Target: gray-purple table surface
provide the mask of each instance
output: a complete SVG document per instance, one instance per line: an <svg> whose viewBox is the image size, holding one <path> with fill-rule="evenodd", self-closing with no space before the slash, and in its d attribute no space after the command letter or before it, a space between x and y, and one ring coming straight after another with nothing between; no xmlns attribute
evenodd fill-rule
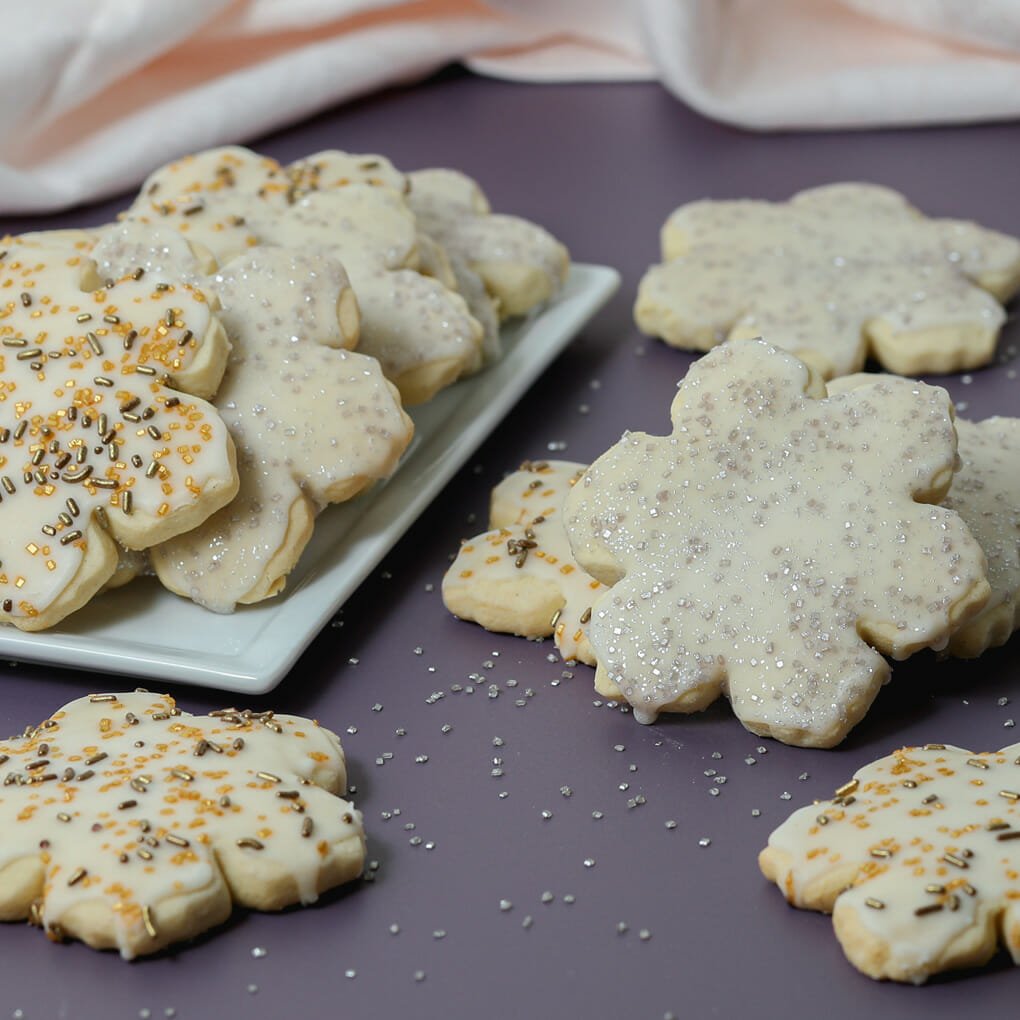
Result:
<svg viewBox="0 0 1020 1020"><path fill-rule="evenodd" d="M826 917L791 909L758 872L755 858L771 830L795 807L830 794L856 767L903 744L938 740L984 750L1014 742L1020 709L1017 642L973 662L940 662L927 653L901 664L866 718L838 750L789 748L744 732L723 701L700 716L668 718L649 728L597 701L589 668L558 662L552 645L493 635L448 615L438 594L441 576L460 539L483 529L490 487L523 459L554 455L584 461L607 449L626 427L666 432L669 401L691 358L637 333L630 311L639 276L657 256L658 227L675 205L703 197L784 198L797 189L835 180L869 180L899 188L927 213L969 218L1020 235L1020 128L1004 125L851 133L754 135L707 122L652 85L521 86L449 72L423 84L368 98L252 143L286 160L328 147L387 154L400 166L456 165L482 181L496 208L538 220L567 242L576 260L614 265L623 275L620 292L537 383L308 650L274 693L249 704L316 717L343 735L359 806L364 812L375 875L305 908L270 916L244 912L202 941L134 964L75 944L55 945L22 924L0 925L0 1020L242 1017L445 1018L577 1018L827 1017L957 1017L978 1006L987 1015L1015 1016L1020 975L1001 954L987 970L936 980L920 989L870 981L845 962ZM86 691L132 685L64 669L0 663L0 732L15 732ZM1020 413L1014 362L1020 329L1008 326L994 368L943 380L968 418ZM99 207L0 224L10 230L104 222L127 197ZM201 712L238 700L210 689L171 688L185 710Z"/></svg>

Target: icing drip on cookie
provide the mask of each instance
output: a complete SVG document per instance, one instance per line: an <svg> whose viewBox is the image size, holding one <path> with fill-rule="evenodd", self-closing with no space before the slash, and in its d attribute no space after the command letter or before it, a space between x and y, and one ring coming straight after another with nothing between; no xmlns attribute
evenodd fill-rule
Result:
<svg viewBox="0 0 1020 1020"><path fill-rule="evenodd" d="M983 963L995 953L998 932L1017 963L1020 958L1020 744L979 754L946 745L935 744L900 750L861 769L832 799L799 809L771 835L761 858L762 869L796 906L833 912L837 935L851 962L873 977L921 983L939 970Z"/></svg>
<svg viewBox="0 0 1020 1020"><path fill-rule="evenodd" d="M729 337L763 336L807 361L827 378L860 371L869 352L891 371L907 374L953 371L988 363L1005 315L995 298L1006 301L1020 284L1020 241L961 221L926 219L896 193L876 186L846 184L804 191L783 205L757 201L696 202L673 213L661 231L664 263L649 270L641 282L635 312L639 328L674 345L706 350Z"/></svg>
<svg viewBox="0 0 1020 1020"><path fill-rule="evenodd" d="M575 562L563 527L562 506L567 494L586 469L584 465L561 461L528 462L501 482L493 492L490 520L491 530L465 542L443 579L443 600L449 610L461 618L480 622L486 629L532 637L553 636L562 658L594 664L594 658L585 632L593 601L605 588Z"/></svg>
<svg viewBox="0 0 1020 1020"><path fill-rule="evenodd" d="M116 569L116 552L105 528L129 548L144 548L194 524L230 499L236 489L232 444L212 406L182 391L209 392L221 376L228 343L202 292L163 274L148 274L141 268L105 282L96 277L84 242L74 245L67 234L6 240L0 278L9 295L0 310L0 618L29 630L51 625L88 599Z"/></svg>
<svg viewBox="0 0 1020 1020"><path fill-rule="evenodd" d="M881 385L824 399L824 389L795 358L760 341L733 341L693 364L672 406L673 434L662 438L633 432L595 462L567 499L564 514L570 543L582 567L615 586L596 602L588 633L599 664L599 690L629 700L639 721L651 721L659 711L698 711L725 692L745 727L792 743L826 747L838 742L865 713L889 669L870 644L898 658L945 643L952 628L979 609L988 596L982 552L955 512L916 502L942 498L950 482L957 452L948 395L934 387Z"/></svg>
<svg viewBox="0 0 1020 1020"><path fill-rule="evenodd" d="M76 936L99 948L116 947L125 958L151 952L217 924L229 914L231 901L266 909L313 901L325 889L358 876L363 862L363 832L360 813L336 796L346 787L345 759L337 736L309 720L271 713L228 710L205 717L181 713L170 697L140 693L95 695L70 703L39 726L0 745L0 917L9 921L27 916L53 937Z"/></svg>

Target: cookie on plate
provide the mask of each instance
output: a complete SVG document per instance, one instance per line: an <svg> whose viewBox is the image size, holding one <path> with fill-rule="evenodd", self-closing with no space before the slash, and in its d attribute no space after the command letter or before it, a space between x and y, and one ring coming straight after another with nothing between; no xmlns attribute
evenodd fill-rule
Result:
<svg viewBox="0 0 1020 1020"><path fill-rule="evenodd" d="M461 296L440 281L419 272L417 224L403 193L379 181L352 180L342 187L311 187L304 176L292 178L285 167L241 147L226 147L186 157L154 172L122 219L161 229L171 228L210 251L220 265L258 245L279 245L339 260L351 278L361 313L360 351L377 358L388 378L399 388L404 404L422 403L461 376L480 367L482 330Z"/></svg>
<svg viewBox="0 0 1020 1020"><path fill-rule="evenodd" d="M234 903L264 911L314 902L322 892L360 876L365 856L361 814L340 796L346 791L346 763L338 737L313 721L294 716L230 709L199 717L181 711L170 696L138 692L91 695L69 703L20 737L0 743L0 921L29 920L53 939L77 938L96 948L116 948L125 959L150 954L216 926L229 916Z"/></svg>
<svg viewBox="0 0 1020 1020"><path fill-rule="evenodd" d="M863 767L828 800L798 809L772 833L758 860L765 876L776 883L793 906L832 913L835 932L851 964L873 978L919 983L942 971L987 963L1002 942L1017 963L1020 957L1020 743L995 752L975 753L939 743L906 748Z"/></svg>
<svg viewBox="0 0 1020 1020"><path fill-rule="evenodd" d="M232 349L215 404L237 447L240 491L230 503L194 528L151 549L152 566L164 586L215 611L230 612L239 603L254 603L278 594L313 533L315 517L328 504L347 501L377 481L391 476L413 435L413 425L375 359L349 349L358 339L358 308L343 267L332 258L265 245L236 257L210 276L197 275L206 289L217 296ZM153 233L140 224L127 222L105 232L93 252L101 266L124 268L187 259L188 249L174 232ZM201 267L187 263L182 271L200 275Z"/></svg>
<svg viewBox="0 0 1020 1020"><path fill-rule="evenodd" d="M85 603L115 575L119 543L130 549L143 549L194 527L232 499L238 488L233 442L214 408L202 398L217 389L226 362L228 341L208 296L174 274L134 272L105 279L97 273L87 240L71 231L4 239L0 279L9 296L0 306L0 619L28 631L52 626Z"/></svg>
<svg viewBox="0 0 1020 1020"><path fill-rule="evenodd" d="M605 587L582 569L574 559L563 527L562 508L567 494L585 470L585 465L556 460L525 463L493 489L490 511L490 531L465 541L443 579L442 592L445 606L459 618L477 622L488 630L534 638L553 637L562 658L596 664L585 632L593 601Z"/></svg>
<svg viewBox="0 0 1020 1020"><path fill-rule="evenodd" d="M727 338L760 336L800 357L828 379L859 371L870 356L890 371L906 375L963 370L989 363L1005 316L1002 306L1020 288L1020 241L967 221L925 218L894 190L867 184L837 184L803 191L784 204L747 200L695 202L678 208L662 226L662 264L650 268L641 282L634 312L640 329L676 346L706 351Z"/></svg>
<svg viewBox="0 0 1020 1020"><path fill-rule="evenodd" d="M753 732L803 746L832 747L862 718L890 671L880 651L896 658L945 645L953 630L981 609L989 597L984 554L956 512L937 505L950 486L957 457L951 406L945 390L921 384L871 387L827 397L820 378L794 356L762 341L730 341L693 364L672 405L673 433L663 437L630 432L593 464L567 497L563 520L578 563L612 588L596 600L587 632L599 664L595 680L601 693L629 701L639 722L652 722L660 711L694 712L725 694L741 722Z"/></svg>

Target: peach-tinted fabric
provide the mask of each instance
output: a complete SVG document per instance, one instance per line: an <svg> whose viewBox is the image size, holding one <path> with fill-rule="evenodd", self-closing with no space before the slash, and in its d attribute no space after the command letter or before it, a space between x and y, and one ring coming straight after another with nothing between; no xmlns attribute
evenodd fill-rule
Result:
<svg viewBox="0 0 1020 1020"><path fill-rule="evenodd" d="M678 97L708 116L755 129L840 127L963 121L1016 116L1020 108L1020 5L1013 0L658 0L37 0L0 5L0 30L13 44L0 68L0 212L52 210L133 187L151 169L182 153L230 141L242 141L387 84L413 81L454 60L482 73L526 81L658 79Z"/></svg>

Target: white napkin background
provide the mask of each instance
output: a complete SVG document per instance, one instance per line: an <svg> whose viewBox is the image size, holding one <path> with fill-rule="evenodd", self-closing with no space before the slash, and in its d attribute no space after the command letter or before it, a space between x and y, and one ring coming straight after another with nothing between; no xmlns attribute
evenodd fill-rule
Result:
<svg viewBox="0 0 1020 1020"><path fill-rule="evenodd" d="M243 141L385 85L416 80L457 59L477 72L524 81L659 80L676 96L708 116L748 128L835 128L1001 119L1020 114L1020 2L1014 0L419 0L40 0L0 5L0 33L14 44L0 69L0 212L49 211L137 186L148 172L178 155L218 144Z"/></svg>

